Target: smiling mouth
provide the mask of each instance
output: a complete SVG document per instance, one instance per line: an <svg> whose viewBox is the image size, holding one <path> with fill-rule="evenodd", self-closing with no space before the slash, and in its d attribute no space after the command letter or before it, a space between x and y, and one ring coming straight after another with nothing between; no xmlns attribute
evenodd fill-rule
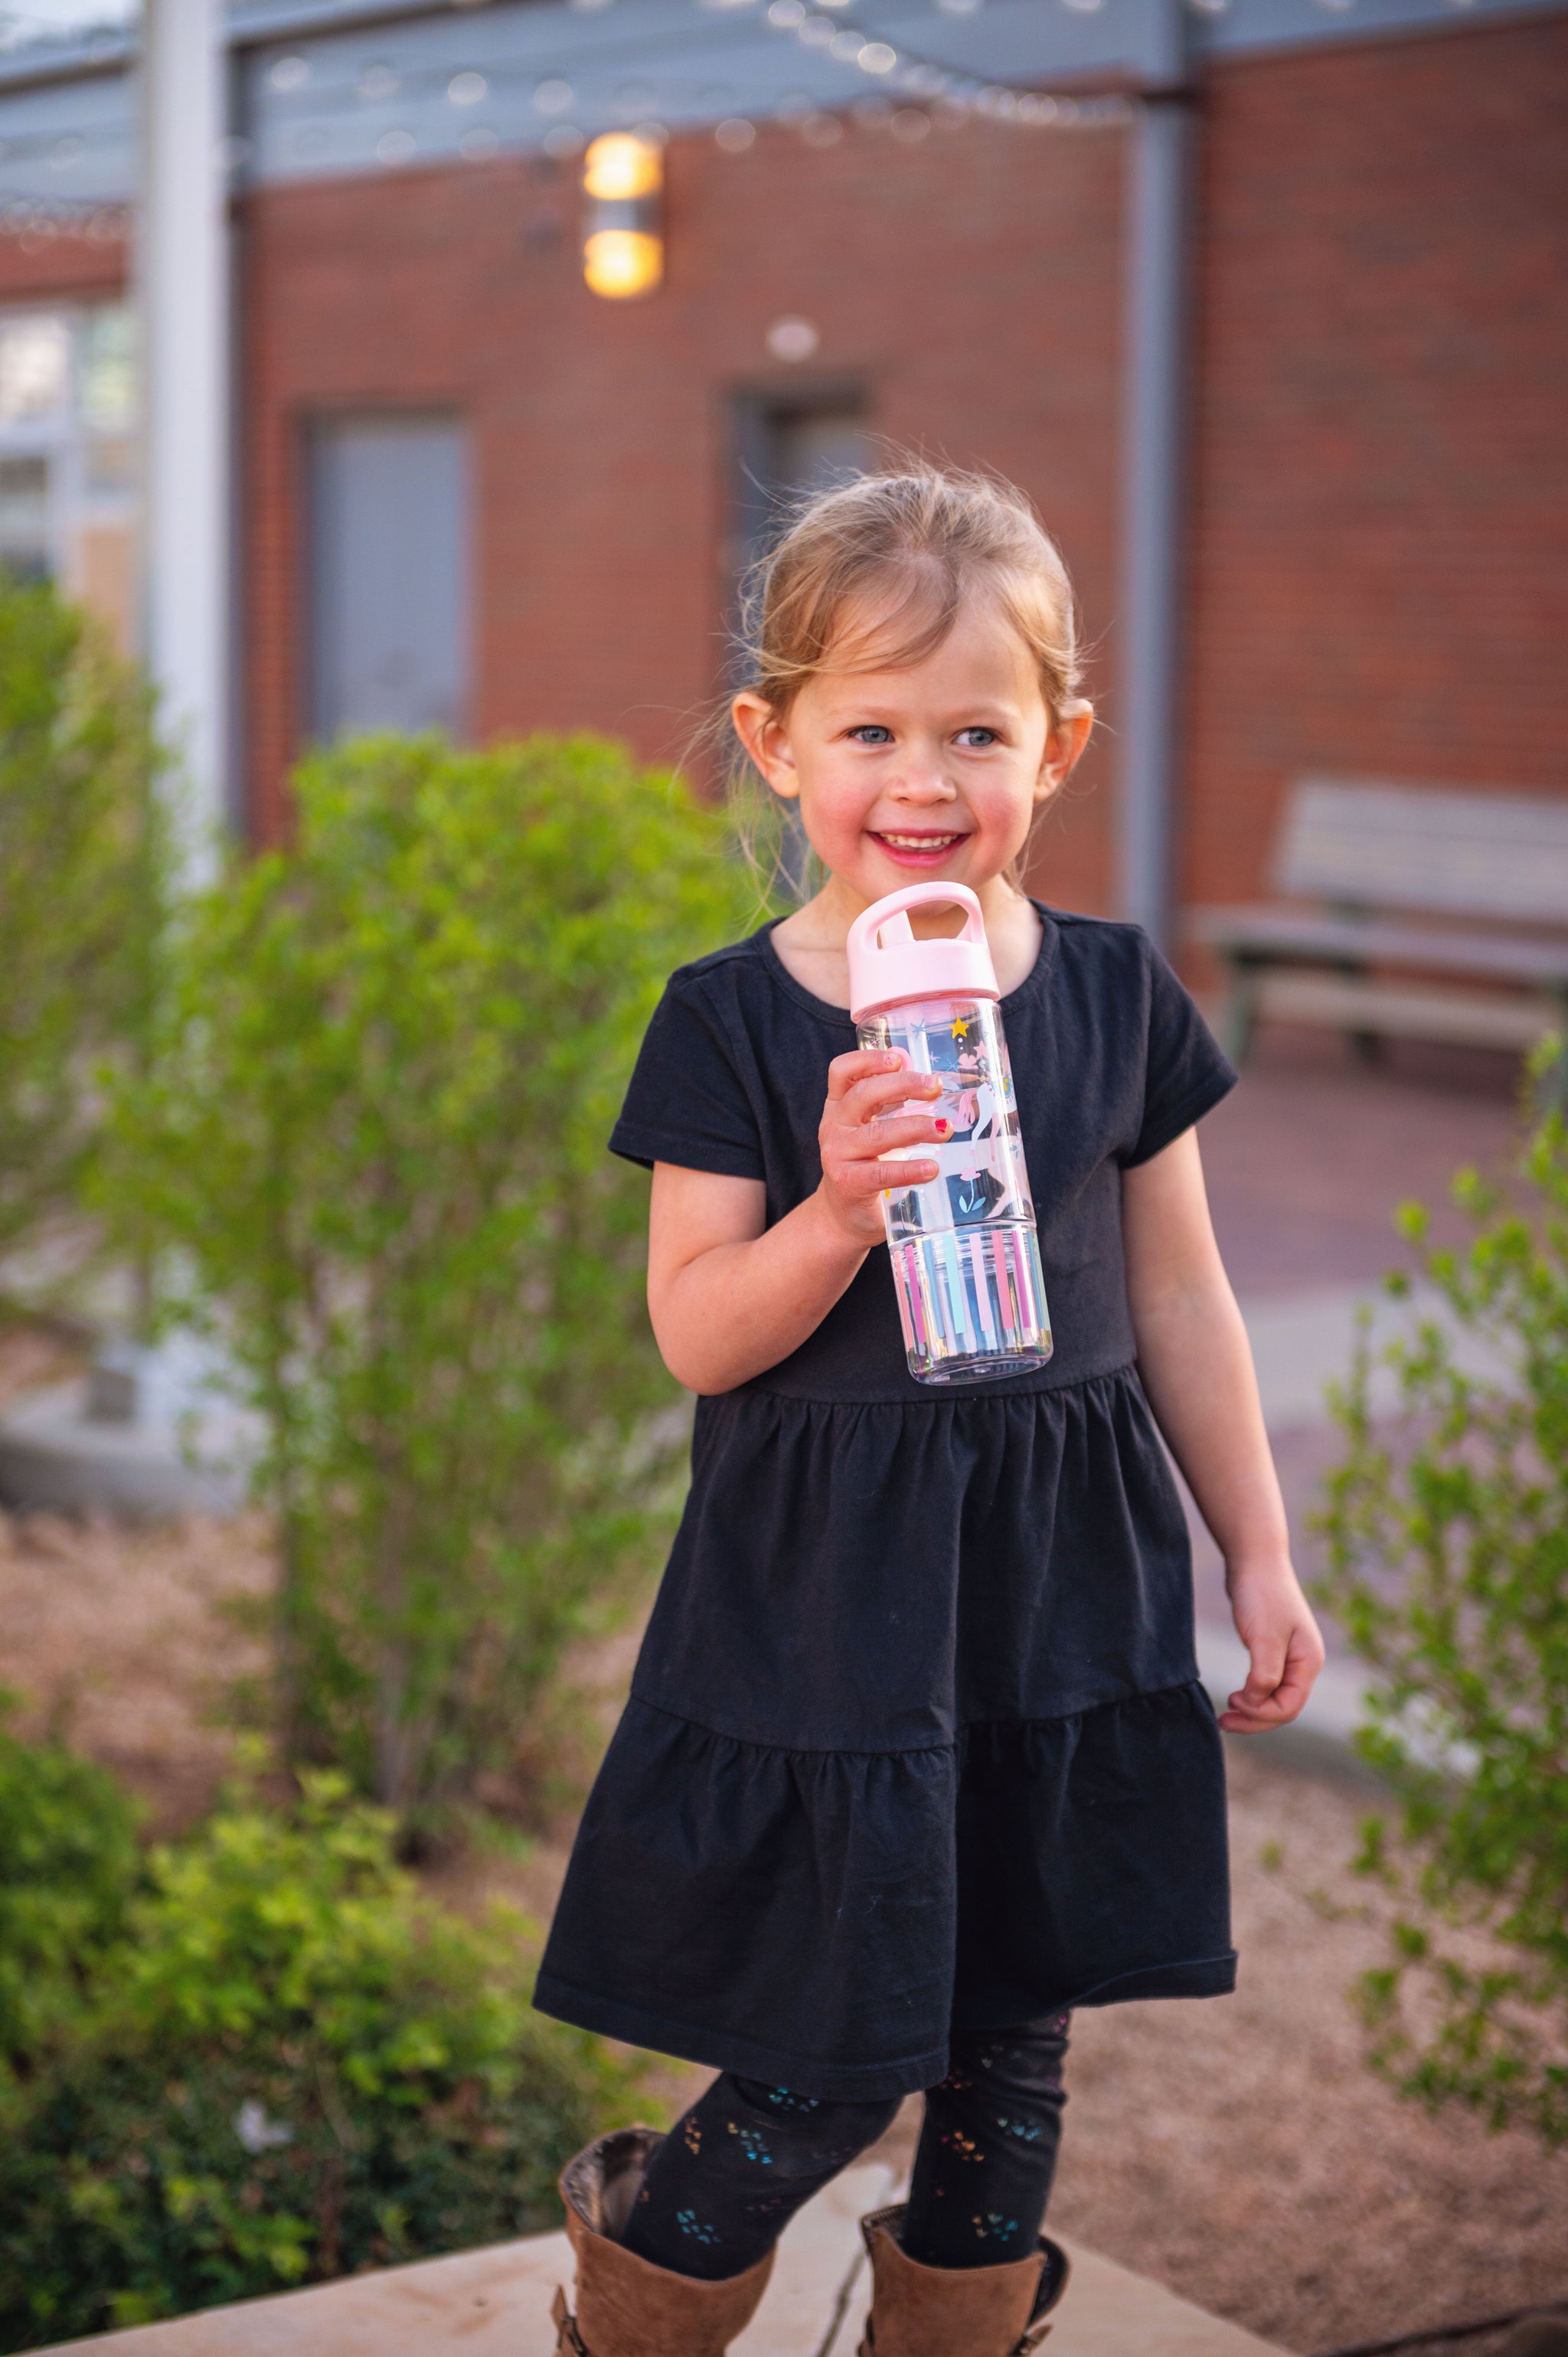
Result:
<svg viewBox="0 0 1568 2357"><path fill-rule="evenodd" d="M891 849L919 854L932 855L948 850L967 839L966 831L914 834L877 831L875 835L875 840Z"/></svg>

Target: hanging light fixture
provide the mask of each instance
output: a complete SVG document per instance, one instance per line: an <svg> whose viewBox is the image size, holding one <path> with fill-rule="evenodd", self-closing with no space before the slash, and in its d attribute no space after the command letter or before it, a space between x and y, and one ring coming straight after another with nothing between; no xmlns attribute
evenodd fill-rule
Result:
<svg viewBox="0 0 1568 2357"><path fill-rule="evenodd" d="M594 139L584 155L584 277L591 292L615 300L649 293L660 283L663 272L661 204L663 161L660 143L640 133L609 133Z"/></svg>

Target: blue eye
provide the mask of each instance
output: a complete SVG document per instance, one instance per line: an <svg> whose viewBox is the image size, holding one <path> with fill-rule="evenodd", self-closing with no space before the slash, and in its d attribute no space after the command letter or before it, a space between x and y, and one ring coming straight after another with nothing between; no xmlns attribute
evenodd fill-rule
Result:
<svg viewBox="0 0 1568 2357"><path fill-rule="evenodd" d="M998 732L991 728L978 726L959 732L958 742L980 748L999 741Z"/></svg>
<svg viewBox="0 0 1568 2357"><path fill-rule="evenodd" d="M892 742L892 731L879 724L862 724L851 729L849 735L854 740L870 744L884 744Z"/></svg>

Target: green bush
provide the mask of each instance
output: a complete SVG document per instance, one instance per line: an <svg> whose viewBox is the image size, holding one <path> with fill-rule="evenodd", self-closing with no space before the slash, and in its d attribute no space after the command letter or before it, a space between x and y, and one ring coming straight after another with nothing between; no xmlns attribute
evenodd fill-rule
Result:
<svg viewBox="0 0 1568 2357"><path fill-rule="evenodd" d="M654 1349L643 1299L646 1181L604 1148L646 1017L671 967L730 935L744 895L714 822L607 742L582 737L458 753L437 740L369 739L309 759L296 776L297 841L232 872L186 911L173 945L174 980L151 1087L125 1091L118 1118L127 1183L188 1281L176 1310L220 1328L274 1437L264 1487L277 1507L285 1569L277 1622L278 1719L290 1757L333 1763L415 1825L470 1790L480 1770L505 1763L564 1647L649 1564L670 1509L681 1433L654 1420L677 1397Z"/></svg>
<svg viewBox="0 0 1568 2357"><path fill-rule="evenodd" d="M553 2179L572 2150L600 2128L632 2117L635 2074L589 2039L532 2013L526 1923L502 1909L476 1924L424 1901L393 1858L391 1814L349 1800L341 1778L320 1774L293 1813L272 1810L242 1788L195 1836L150 1855L145 1889L130 1901L123 1939L102 1958L78 2037L11 2095L0 2154L0 2349L15 2350L517 2234L558 2222Z"/></svg>
<svg viewBox="0 0 1568 2357"><path fill-rule="evenodd" d="M1555 1112L1536 1129L1521 1165L1527 1200L1462 1172L1453 1190L1475 1232L1463 1252L1431 1245L1427 1213L1409 1205L1400 1218L1444 1310L1386 1354L1398 1372L1401 1415L1394 1426L1373 1425L1366 1346L1337 1408L1349 1448L1329 1483L1330 1568L1318 1591L1380 1680L1360 1746L1402 1798L1401 1824L1369 1823L1362 1863L1397 1895L1391 1964L1363 1984L1377 2061L1404 2091L1434 2104L1458 2100L1496 2124L1528 2122L1552 2146L1568 2140L1568 1129Z"/></svg>
<svg viewBox="0 0 1568 2357"><path fill-rule="evenodd" d="M58 1744L27 1746L0 1727L0 2081L38 2056L78 2018L105 1952L119 1940L141 1870L134 1807L106 1771ZM0 1694L0 1717L7 1706Z"/></svg>
<svg viewBox="0 0 1568 2357"><path fill-rule="evenodd" d="M97 1140L100 1109L92 1074L104 1058L138 1054L149 1004L165 875L164 835L155 792L159 768L147 692L136 674L112 656L94 630L48 587L25 584L0 572L0 909L4 909L4 954L0 956L0 1257L33 1239L43 1225L71 1213Z"/></svg>

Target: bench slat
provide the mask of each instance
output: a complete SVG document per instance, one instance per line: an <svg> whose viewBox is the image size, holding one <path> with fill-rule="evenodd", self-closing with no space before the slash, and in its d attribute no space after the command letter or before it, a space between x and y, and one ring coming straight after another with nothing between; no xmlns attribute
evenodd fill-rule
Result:
<svg viewBox="0 0 1568 2357"><path fill-rule="evenodd" d="M1549 1002L1515 997L1481 998L1478 995L1406 987L1332 975L1275 973L1261 984L1258 1010L1263 1017L1380 1036L1396 1036L1525 1051L1545 1034L1561 1027L1561 1012Z"/></svg>
<svg viewBox="0 0 1568 2357"><path fill-rule="evenodd" d="M1186 922L1189 936L1231 954L1336 958L1427 969L1546 987L1568 984L1568 937L1497 936L1334 917L1264 905L1197 908L1187 912Z"/></svg>
<svg viewBox="0 0 1568 2357"><path fill-rule="evenodd" d="M1318 778L1303 779L1290 798L1274 874L1277 887L1287 893L1391 908L1442 910L1518 920L1568 920L1568 800Z"/></svg>

